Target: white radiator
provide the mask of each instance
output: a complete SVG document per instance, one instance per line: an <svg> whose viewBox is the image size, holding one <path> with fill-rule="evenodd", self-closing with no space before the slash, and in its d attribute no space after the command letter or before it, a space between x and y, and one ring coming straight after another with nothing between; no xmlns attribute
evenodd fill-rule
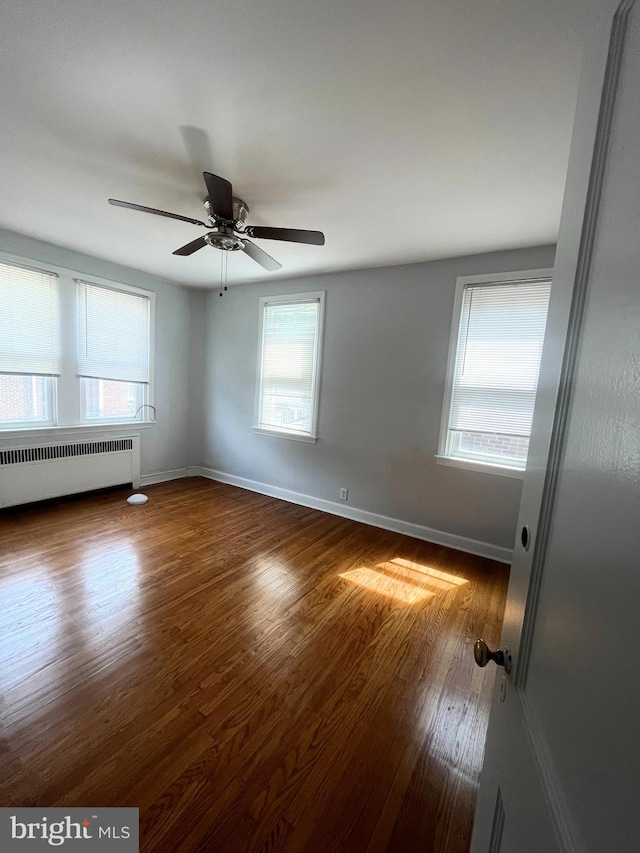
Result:
<svg viewBox="0 0 640 853"><path fill-rule="evenodd" d="M140 463L139 436L129 436L96 441L80 440L55 444L51 443L0 449L0 508L53 498L117 485L130 483L137 489L140 485Z"/></svg>

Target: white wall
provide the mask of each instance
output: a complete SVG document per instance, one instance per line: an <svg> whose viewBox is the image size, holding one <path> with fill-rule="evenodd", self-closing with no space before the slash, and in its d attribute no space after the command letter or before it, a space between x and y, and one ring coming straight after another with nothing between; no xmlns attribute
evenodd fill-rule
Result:
<svg viewBox="0 0 640 853"><path fill-rule="evenodd" d="M182 469L189 465L199 465L201 453L200 425L202 421L201 412L198 408L201 395L194 394L189 380L201 367L202 330L191 318L191 302L204 299L202 295L149 275L89 256L0 229L0 249L33 261L60 266L89 276L93 275L154 291L156 295L155 368L155 403L157 411L157 423L141 430L141 472L143 476ZM192 360L197 362L197 370L190 370ZM189 335L193 324L193 336Z"/></svg>
<svg viewBox="0 0 640 853"><path fill-rule="evenodd" d="M188 465L201 466L203 454L205 373L206 308L207 292L203 290L190 290L189 353L189 419L188 432L190 445L188 453Z"/></svg>
<svg viewBox="0 0 640 853"><path fill-rule="evenodd" d="M553 267L554 247L549 246L420 264L346 272L231 288L223 298L211 292L207 307L203 466L228 476L244 478L274 489L290 490L323 501L338 502L339 487L349 488L349 507L507 549L512 549L520 499L521 480L436 465L437 452L456 276ZM316 445L253 433L259 299L260 295L326 290L325 332L319 410L319 440Z"/></svg>

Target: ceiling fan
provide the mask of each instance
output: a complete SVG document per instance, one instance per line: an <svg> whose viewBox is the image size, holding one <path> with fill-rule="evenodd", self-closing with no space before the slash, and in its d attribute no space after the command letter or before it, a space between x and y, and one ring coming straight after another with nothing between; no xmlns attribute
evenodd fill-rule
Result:
<svg viewBox="0 0 640 853"><path fill-rule="evenodd" d="M231 182L208 172L203 172L208 194L204 201L204 205L209 223L169 212L115 199L108 199L109 204L171 218L212 229L206 234L174 251L174 255L190 255L208 245L224 251L242 251L268 271L274 271L281 268L281 264L247 238L269 239L302 243L314 245L324 245L325 240L323 232L306 230L255 226L245 226L245 220L250 208L243 200L233 196Z"/></svg>

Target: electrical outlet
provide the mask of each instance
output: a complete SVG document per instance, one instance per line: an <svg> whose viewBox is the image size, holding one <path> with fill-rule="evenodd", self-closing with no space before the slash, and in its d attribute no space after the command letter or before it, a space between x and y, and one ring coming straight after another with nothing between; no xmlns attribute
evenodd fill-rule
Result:
<svg viewBox="0 0 640 853"><path fill-rule="evenodd" d="M341 488L339 494L340 500L347 501L348 499L348 489L346 488Z"/></svg>

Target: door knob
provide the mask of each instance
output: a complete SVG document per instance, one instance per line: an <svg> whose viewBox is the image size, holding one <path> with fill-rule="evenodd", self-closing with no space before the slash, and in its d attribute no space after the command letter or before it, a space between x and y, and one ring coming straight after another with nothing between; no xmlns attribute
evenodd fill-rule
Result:
<svg viewBox="0 0 640 853"><path fill-rule="evenodd" d="M504 667L508 673L511 668L511 657L508 647L503 650L499 649L494 651L490 649L484 639L477 639L474 644L474 656L476 664L481 667L485 667L491 659L496 663L496 665Z"/></svg>

